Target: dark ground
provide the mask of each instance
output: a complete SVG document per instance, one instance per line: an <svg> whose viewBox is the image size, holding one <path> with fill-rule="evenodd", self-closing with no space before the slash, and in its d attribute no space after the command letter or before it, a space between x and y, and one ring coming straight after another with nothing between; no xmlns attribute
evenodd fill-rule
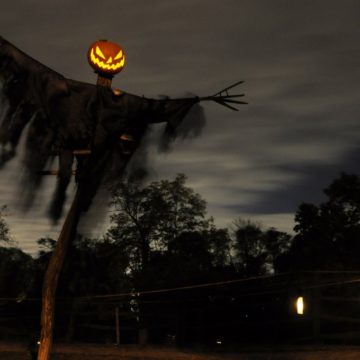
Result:
<svg viewBox="0 0 360 360"><path fill-rule="evenodd" d="M170 348L166 348L127 346L120 348L111 345L69 344L59 344L54 349L52 360L121 360L208 360L309 360L360 360L360 347L353 347L339 346L333 347L329 346L319 347L300 347L294 348L288 347L273 349L255 348L234 354L235 353L199 353L192 351L178 350ZM30 356L24 344L16 343L0 343L0 360L31 360Z"/></svg>

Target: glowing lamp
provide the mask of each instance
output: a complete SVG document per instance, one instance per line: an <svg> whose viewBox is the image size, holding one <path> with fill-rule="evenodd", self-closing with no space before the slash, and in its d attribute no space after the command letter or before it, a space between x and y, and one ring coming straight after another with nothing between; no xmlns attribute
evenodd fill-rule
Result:
<svg viewBox="0 0 360 360"><path fill-rule="evenodd" d="M107 75L111 77L121 71L125 65L125 55L123 49L118 45L109 41L105 40L98 40L91 45L88 51L87 57L90 65L95 71L97 73L101 75Z"/></svg>
<svg viewBox="0 0 360 360"><path fill-rule="evenodd" d="M303 315L304 313L304 298L301 296L299 296L296 301L296 310L298 315Z"/></svg>

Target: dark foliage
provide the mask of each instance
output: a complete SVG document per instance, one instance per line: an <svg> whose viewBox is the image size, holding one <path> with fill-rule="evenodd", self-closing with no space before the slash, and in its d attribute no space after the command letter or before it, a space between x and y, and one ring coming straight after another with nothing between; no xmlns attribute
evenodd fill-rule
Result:
<svg viewBox="0 0 360 360"><path fill-rule="evenodd" d="M291 239L290 235L272 228L265 230L258 224L254 222L237 219L233 224L232 230L234 241L233 247L234 251L233 262L237 269L238 275L245 277L254 277L272 273L277 270L276 265L277 261L290 245Z"/></svg>
<svg viewBox="0 0 360 360"><path fill-rule="evenodd" d="M283 257L279 263L280 267L285 270L291 268L301 270L360 270L360 264L359 258L360 250L360 180L359 176L342 173L339 177L332 182L329 187L324 190L327 200L319 205L304 203L300 205L295 216L296 225L294 229L296 232L292 245L288 253Z"/></svg>
<svg viewBox="0 0 360 360"><path fill-rule="evenodd" d="M5 217L7 207L6 206L2 206L1 208L0 206L0 242L6 243L10 243L11 241L10 230L8 225L6 222L4 217Z"/></svg>

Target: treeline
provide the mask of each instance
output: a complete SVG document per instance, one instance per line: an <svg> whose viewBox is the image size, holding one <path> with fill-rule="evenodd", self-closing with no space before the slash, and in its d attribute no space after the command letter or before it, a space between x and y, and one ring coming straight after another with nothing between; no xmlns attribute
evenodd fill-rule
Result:
<svg viewBox="0 0 360 360"><path fill-rule="evenodd" d="M58 321L61 335L70 339L75 335L76 317L81 302L92 309L90 303L106 302L111 308L117 307L133 321L153 342L161 342L176 333L178 343L188 343L189 339L203 337L186 328L182 321L196 313L199 305L198 300L206 298L208 303L212 297L231 299L238 295L239 289L214 291L194 289L186 292L175 292L175 288L208 284L292 272L323 270L360 270L359 252L360 248L360 180L358 176L343 173L324 190L327 199L319 205L301 203L295 215L295 236L271 228L265 229L259 224L248 220L236 219L230 229L216 227L212 218L206 216L206 202L192 189L186 186L186 176L178 175L173 181L165 180L152 183L144 188L136 178L128 179L117 186L112 195L114 211L111 217L111 226L102 239L88 239L78 235L67 257L58 287L59 311L67 314ZM2 210L0 219L0 239L4 245L0 249L0 299L13 299L19 303L34 302L41 297L42 278L55 244L54 240L46 238L38 240L40 248L38 256L33 258L11 245L10 233ZM236 307L232 304L225 313L221 301L222 311L213 309L219 318L235 316ZM143 299L140 295L146 291L169 289L169 293L149 294ZM31 308L39 310L39 303ZM112 299L111 294L121 294Z"/></svg>

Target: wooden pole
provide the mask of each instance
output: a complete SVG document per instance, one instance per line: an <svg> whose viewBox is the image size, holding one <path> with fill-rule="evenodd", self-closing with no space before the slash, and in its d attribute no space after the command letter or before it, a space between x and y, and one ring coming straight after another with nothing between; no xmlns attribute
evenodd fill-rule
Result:
<svg viewBox="0 0 360 360"><path fill-rule="evenodd" d="M78 188L69 211L67 215L55 248L48 265L44 279L42 293L41 333L40 338L40 343L38 355L38 360L49 360L53 341L54 311L55 313L55 298L58 281L67 250L73 236L74 236L79 219L79 203L80 193Z"/></svg>
<svg viewBox="0 0 360 360"><path fill-rule="evenodd" d="M116 333L116 345L119 346L120 346L120 329L119 312L119 308L120 307L116 306L115 311L115 317Z"/></svg>
<svg viewBox="0 0 360 360"><path fill-rule="evenodd" d="M40 338L40 343L37 360L49 360L52 348L53 340L54 315L55 311L55 299L57 286L59 277L66 254L68 247L74 235L75 235L80 216L80 203L81 191L80 193L81 184L79 184L70 209L67 215L55 248L47 268L44 279L42 293L41 331ZM112 77L98 74L97 85L111 87Z"/></svg>
<svg viewBox="0 0 360 360"><path fill-rule="evenodd" d="M313 302L312 307L312 317L313 317L312 321L313 341L318 344L321 340L321 328L320 324L321 312L321 289L319 288L314 288L313 291L312 298ZM315 274L314 279L314 284L316 284L320 283L319 274Z"/></svg>
<svg viewBox="0 0 360 360"><path fill-rule="evenodd" d="M98 73L97 81L97 85L100 86L111 87L112 81L113 76L111 75L100 74Z"/></svg>

